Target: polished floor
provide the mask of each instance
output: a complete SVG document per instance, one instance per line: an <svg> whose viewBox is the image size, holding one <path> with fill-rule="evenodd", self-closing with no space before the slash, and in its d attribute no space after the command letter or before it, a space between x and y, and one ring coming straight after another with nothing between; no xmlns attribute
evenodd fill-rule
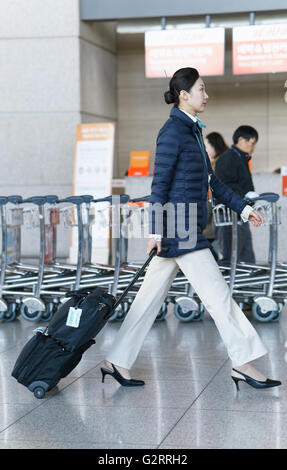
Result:
<svg viewBox="0 0 287 470"><path fill-rule="evenodd" d="M120 324L111 322L98 336L96 344L89 349L76 369L42 400L37 399L10 375L15 361L24 344L33 333L35 325L21 318L13 323L0 323L0 449L192 449L196 448L213 449L287 449L287 310L286 305L279 323L259 323L251 319L269 351L269 355L257 360L254 364L268 376L282 381L281 387L261 391L242 384L238 393L230 377L230 364L224 347L212 319L206 313L202 322L194 323L181 323L174 316L170 305L166 320L154 324L131 371L134 378L145 380L146 386L137 388L126 388L121 386L112 378L107 376L104 385L101 381L100 367Z"/></svg>

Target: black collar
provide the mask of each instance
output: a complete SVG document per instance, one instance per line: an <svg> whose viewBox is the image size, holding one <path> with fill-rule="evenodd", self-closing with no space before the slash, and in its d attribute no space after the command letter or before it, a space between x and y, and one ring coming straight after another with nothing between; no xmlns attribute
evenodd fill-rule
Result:
<svg viewBox="0 0 287 470"><path fill-rule="evenodd" d="M235 153L241 157L245 157L248 161L252 158L248 153L244 152L234 145L232 145L231 148Z"/></svg>

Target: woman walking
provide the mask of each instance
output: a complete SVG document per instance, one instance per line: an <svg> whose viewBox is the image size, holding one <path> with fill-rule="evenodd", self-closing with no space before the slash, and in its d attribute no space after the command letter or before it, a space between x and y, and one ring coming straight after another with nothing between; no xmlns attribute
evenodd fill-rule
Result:
<svg viewBox="0 0 287 470"><path fill-rule="evenodd" d="M175 223L175 236L169 237L164 223L160 234L152 217L152 231L147 248L148 255L155 246L157 251L146 272L144 280L121 327L105 360L106 368L101 368L103 381L107 374L113 376L122 386L137 386L144 385L144 381L131 379L129 370L135 361L147 334L152 326L179 269L183 272L212 317L226 347L232 366L231 376L237 386L241 380L256 388L264 388L278 386L281 382L268 379L253 367L252 361L266 354L267 350L252 325L234 300L202 233L206 222L206 205L208 182L215 198L240 214L244 221L249 220L255 227L263 224L263 218L236 194L217 179L213 173L204 145L201 130L205 125L198 119L197 114L204 111L208 100L204 83L197 70L192 68L182 68L175 73L170 81L169 89L164 96L167 104L174 103L169 118L158 133L154 174L151 190L151 205L171 203L175 208L174 212L176 219L178 202L182 204L188 209L190 202L197 205L197 218L189 230L197 238L193 247L185 246L186 237L179 237L177 223ZM189 209L185 215L185 225L189 227Z"/></svg>

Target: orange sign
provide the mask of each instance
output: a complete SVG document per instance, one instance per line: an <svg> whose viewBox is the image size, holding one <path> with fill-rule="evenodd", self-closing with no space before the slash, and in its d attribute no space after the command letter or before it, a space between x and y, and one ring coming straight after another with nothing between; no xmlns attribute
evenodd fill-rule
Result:
<svg viewBox="0 0 287 470"><path fill-rule="evenodd" d="M179 30L173 30L151 31L145 33L145 70L147 78L165 77L165 73L170 78L176 70L185 67L192 67L197 68L201 76L216 75L224 75L224 52L225 32L224 28L205 28L203 29Z"/></svg>
<svg viewBox="0 0 287 470"><path fill-rule="evenodd" d="M282 184L282 196L287 196L287 167L283 167L281 168Z"/></svg>
<svg viewBox="0 0 287 470"><path fill-rule="evenodd" d="M150 152L148 151L131 151L130 154L130 163L128 171L128 176L148 176L149 174L149 170Z"/></svg>
<svg viewBox="0 0 287 470"><path fill-rule="evenodd" d="M251 26L237 27L233 28L233 74L253 74L262 73L287 72L287 24L275 24L264 26Z"/></svg>

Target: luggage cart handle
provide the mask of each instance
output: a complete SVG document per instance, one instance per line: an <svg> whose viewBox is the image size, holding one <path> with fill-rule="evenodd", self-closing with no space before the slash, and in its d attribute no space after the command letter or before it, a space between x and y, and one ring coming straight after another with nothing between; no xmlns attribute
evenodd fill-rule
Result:
<svg viewBox="0 0 287 470"><path fill-rule="evenodd" d="M47 195L46 197L45 195L46 201L46 202L50 204L54 204L58 202L58 196L54 195Z"/></svg>
<svg viewBox="0 0 287 470"><path fill-rule="evenodd" d="M45 197L39 196L35 196L26 199L21 202L26 203L32 203L36 205L40 206L44 205L47 201Z"/></svg>
<svg viewBox="0 0 287 470"><path fill-rule="evenodd" d="M123 203L127 202L129 199L129 195L124 194L119 196L118 195L114 196L109 196L102 198L94 199L94 197L90 195L72 196L60 200L57 202L70 202L76 204L88 203L93 202L97 203L98 202L112 202L113 198L118 197L120 198L120 202Z"/></svg>
<svg viewBox="0 0 287 470"><path fill-rule="evenodd" d="M8 202L10 202L14 204L19 204L23 202L23 200L22 196L18 195L12 195L14 196L9 196L8 198Z"/></svg>
<svg viewBox="0 0 287 470"><path fill-rule="evenodd" d="M8 197L2 196L0 196L0 205L6 205L8 202Z"/></svg>
<svg viewBox="0 0 287 470"><path fill-rule="evenodd" d="M81 198L82 196L84 202L88 204L93 201L93 196L91 195L81 195Z"/></svg>
<svg viewBox="0 0 287 470"><path fill-rule="evenodd" d="M145 196L137 198L130 199L129 202L138 202L145 201L149 202L151 195L147 195L149 196Z"/></svg>
<svg viewBox="0 0 287 470"><path fill-rule="evenodd" d="M71 196L57 201L60 203L66 202L70 202L77 205L80 205L85 202L82 196Z"/></svg>
<svg viewBox="0 0 287 470"><path fill-rule="evenodd" d="M257 197L249 199L250 198L246 198L247 201L254 202L260 200L264 200L268 202L273 203L277 202L279 198L279 195L275 193L267 192L266 193L262 193Z"/></svg>
<svg viewBox="0 0 287 470"><path fill-rule="evenodd" d="M57 201L60 202L70 202L77 205L81 205L82 203L86 203L88 204L93 201L93 202L97 202L97 200L95 201L93 196L91 195L82 195L78 196L71 196L64 199ZM106 198L102 199L100 200L106 200Z"/></svg>
<svg viewBox="0 0 287 470"><path fill-rule="evenodd" d="M93 199L93 202L97 203L98 202L108 202L112 203L114 197L120 198L120 203L125 203L129 201L130 199L129 195L125 194L121 194L123 195L114 195L108 196L103 198Z"/></svg>

